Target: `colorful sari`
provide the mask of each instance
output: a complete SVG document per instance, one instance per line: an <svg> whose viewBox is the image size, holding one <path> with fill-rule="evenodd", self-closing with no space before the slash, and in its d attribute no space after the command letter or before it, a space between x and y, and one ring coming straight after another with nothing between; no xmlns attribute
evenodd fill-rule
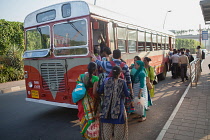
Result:
<svg viewBox="0 0 210 140"><path fill-rule="evenodd" d="M99 138L92 138L87 135L87 130L90 125L94 122L95 122L96 110L95 104L96 100L93 94L93 89L91 85L90 87L86 87L87 89L87 91L83 99L81 99L78 103L78 117L80 121L80 126L81 130L80 132L83 136L85 138L89 140L96 140ZM85 74L81 74L79 78L78 77L78 81L82 82L87 83L85 78ZM92 76L92 81L91 79L92 85L100 79L96 76ZM85 80L82 80L83 79Z"/></svg>

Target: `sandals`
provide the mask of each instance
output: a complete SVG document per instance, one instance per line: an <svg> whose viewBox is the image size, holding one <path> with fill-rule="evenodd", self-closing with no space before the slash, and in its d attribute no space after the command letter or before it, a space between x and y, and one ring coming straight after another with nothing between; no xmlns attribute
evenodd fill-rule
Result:
<svg viewBox="0 0 210 140"><path fill-rule="evenodd" d="M137 121L140 122L146 121L146 117L141 117L143 118L139 118L141 119Z"/></svg>
<svg viewBox="0 0 210 140"><path fill-rule="evenodd" d="M133 119L138 119L142 118L142 116L138 116L140 115L133 117Z"/></svg>

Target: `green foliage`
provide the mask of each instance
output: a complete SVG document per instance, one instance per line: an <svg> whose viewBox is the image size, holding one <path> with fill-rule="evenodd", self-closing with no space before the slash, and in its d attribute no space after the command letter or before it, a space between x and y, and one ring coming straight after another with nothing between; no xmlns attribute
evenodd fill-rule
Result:
<svg viewBox="0 0 210 140"><path fill-rule="evenodd" d="M12 22L6 21L3 19L1 19L0 22L0 83L10 81L23 79L23 67L22 56L24 49L24 38L23 23L17 22Z"/></svg>
<svg viewBox="0 0 210 140"><path fill-rule="evenodd" d="M197 41L192 39L178 39L180 38L176 39L176 49L181 49L182 48L189 49L192 54L194 54L196 52L196 48L199 44L200 46L200 42Z"/></svg>

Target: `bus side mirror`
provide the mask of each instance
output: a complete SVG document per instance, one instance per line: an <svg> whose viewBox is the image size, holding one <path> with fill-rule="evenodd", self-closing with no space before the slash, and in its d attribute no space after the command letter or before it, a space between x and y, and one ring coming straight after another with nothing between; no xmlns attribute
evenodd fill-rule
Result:
<svg viewBox="0 0 210 140"><path fill-rule="evenodd" d="M93 29L97 30L98 28L99 30L99 22L98 21L94 21L93 24Z"/></svg>

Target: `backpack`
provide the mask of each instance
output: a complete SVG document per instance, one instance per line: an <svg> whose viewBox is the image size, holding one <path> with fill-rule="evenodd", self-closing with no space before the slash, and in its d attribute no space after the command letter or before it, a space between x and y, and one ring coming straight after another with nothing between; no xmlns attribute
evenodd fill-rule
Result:
<svg viewBox="0 0 210 140"><path fill-rule="evenodd" d="M114 61L110 61L110 63L112 66L112 67L116 66L115 62ZM123 63L122 61L120 65L119 65L121 68L122 69L125 65L124 61ZM123 79L124 79L124 73L121 72L120 74L120 78ZM111 71L108 76L108 77L112 77L113 75L112 71Z"/></svg>
<svg viewBox="0 0 210 140"><path fill-rule="evenodd" d="M205 53L206 52L202 51L202 59L205 59Z"/></svg>

